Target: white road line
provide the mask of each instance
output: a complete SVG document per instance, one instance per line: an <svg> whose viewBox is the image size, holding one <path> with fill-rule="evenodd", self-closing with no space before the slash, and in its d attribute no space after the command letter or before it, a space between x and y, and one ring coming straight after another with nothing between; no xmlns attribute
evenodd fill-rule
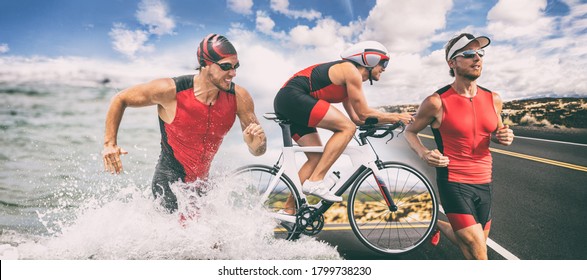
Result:
<svg viewBox="0 0 587 280"><path fill-rule="evenodd" d="M508 260L521 260L516 256L514 255L506 249L501 246L491 239L489 237L487 240L487 246L491 248L496 252ZM443 207L439 204L439 211L445 214Z"/></svg>
<svg viewBox="0 0 587 280"><path fill-rule="evenodd" d="M587 144L576 143L570 142L561 141L551 140L537 138L518 136L517 135L513 138L518 138L531 140L548 142L564 144L582 146L587 147Z"/></svg>
<svg viewBox="0 0 587 280"><path fill-rule="evenodd" d="M514 255L510 252L498 244L494 241L492 239L488 238L487 241L487 246L488 246L501 255L508 260L521 260L516 256Z"/></svg>

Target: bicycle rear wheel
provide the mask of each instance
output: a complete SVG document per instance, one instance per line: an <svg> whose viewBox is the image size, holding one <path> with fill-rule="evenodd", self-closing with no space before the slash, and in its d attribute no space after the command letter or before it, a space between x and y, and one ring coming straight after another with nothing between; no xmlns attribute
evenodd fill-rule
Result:
<svg viewBox="0 0 587 280"><path fill-rule="evenodd" d="M233 178L250 190L256 192L261 197L267 194L267 198L262 202L265 208L271 213L277 213L282 210L291 213L296 214L301 204L297 190L294 186L293 182L283 173L275 185L275 186L270 185L275 178L278 168L261 165L249 165L237 169L233 174ZM275 238L280 239L293 240L298 238L300 233L296 230L297 228L296 223L294 223L278 220L278 224L274 230L274 234ZM286 201L293 200L294 209L293 207L286 208ZM270 192L266 193L270 187Z"/></svg>
<svg viewBox="0 0 587 280"><path fill-rule="evenodd" d="M369 248L380 253L394 255L408 252L416 248L425 241L434 229L437 217L438 206L435 194L431 185L424 175L408 165L394 162L385 162L379 172L383 178L379 178L386 186L398 208L397 212L390 210L379 188L372 170L368 169L359 176L350 192L348 200L348 214L351 227L361 242Z"/></svg>

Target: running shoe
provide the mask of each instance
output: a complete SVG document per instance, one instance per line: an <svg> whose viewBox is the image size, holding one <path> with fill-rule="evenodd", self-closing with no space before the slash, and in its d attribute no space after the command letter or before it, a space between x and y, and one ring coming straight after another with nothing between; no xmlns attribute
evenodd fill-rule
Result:
<svg viewBox="0 0 587 280"><path fill-rule="evenodd" d="M439 244L440 238L440 230L437 228L436 228L431 237L430 241L431 245L436 246Z"/></svg>

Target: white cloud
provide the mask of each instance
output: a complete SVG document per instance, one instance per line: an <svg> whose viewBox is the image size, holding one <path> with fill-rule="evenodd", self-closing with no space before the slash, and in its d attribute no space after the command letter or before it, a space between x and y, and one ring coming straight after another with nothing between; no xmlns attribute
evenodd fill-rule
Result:
<svg viewBox="0 0 587 280"><path fill-rule="evenodd" d="M251 0L227 0L227 4L228 8L234 12L241 14L249 15L252 14L253 1Z"/></svg>
<svg viewBox="0 0 587 280"><path fill-rule="evenodd" d="M115 23L109 34L112 40L113 49L121 53L129 58L134 59L139 52L151 52L156 48L148 43L150 35L170 35L174 34L175 22L168 14L167 7L165 3L159 0L143 0L138 4L138 9L136 13L136 17L140 24L145 26L147 30L141 29L131 30L126 28L123 23Z"/></svg>
<svg viewBox="0 0 587 280"><path fill-rule="evenodd" d="M291 29L289 33L291 43L302 46L321 47L331 47L336 46L340 47L344 46L344 36L338 31L343 30L341 24L330 18L327 18L318 20L315 27L311 28L305 25L299 25Z"/></svg>
<svg viewBox="0 0 587 280"><path fill-rule="evenodd" d="M115 23L114 26L109 33L109 36L113 39L112 43L114 50L119 52L130 58L135 58L137 52L149 52L154 50L154 46L146 44L149 38L148 32L141 30L130 30L126 28L124 24L120 23Z"/></svg>
<svg viewBox="0 0 587 280"><path fill-rule="evenodd" d="M271 0L270 5L271 9L275 11L283 14L287 16L295 19L302 18L309 20L313 20L321 18L321 13L312 9L313 10L289 10L289 0Z"/></svg>
<svg viewBox="0 0 587 280"><path fill-rule="evenodd" d="M169 17L166 4L158 0L144 0L139 3L139 8L136 13L136 17L141 24L148 26L149 33L157 35L161 35L172 34L175 27L175 23L173 19Z"/></svg>
<svg viewBox="0 0 587 280"><path fill-rule="evenodd" d="M2 43L4 44L0 44L0 54L5 53L6 53L10 50L8 44Z"/></svg>
<svg viewBox="0 0 587 280"><path fill-rule="evenodd" d="M256 30L275 39L279 40L283 40L287 37L284 31L274 31L275 23L266 12L262 11L257 11L256 18Z"/></svg>
<svg viewBox="0 0 587 280"><path fill-rule="evenodd" d="M429 47L431 43L431 39L438 30L442 30L446 25L446 17L447 13L453 6L452 0L442 0L432 1L424 0L402 1L392 1L378 0L366 20L365 30L360 37L361 40L374 40L379 41L385 45L391 52L420 52Z"/></svg>
<svg viewBox="0 0 587 280"><path fill-rule="evenodd" d="M303 56L286 51L280 44L281 43L270 40L255 32L243 29L242 26L232 26L231 30L227 33L229 39L234 45L237 50L241 66L237 72L235 80L236 83L248 89L255 100L256 107L262 112L267 112L273 110L273 98L285 81L301 67L305 66L299 57ZM263 82L259 82L259 74L263 77Z"/></svg>
<svg viewBox="0 0 587 280"><path fill-rule="evenodd" d="M556 94L564 95L575 94L587 95L587 81L584 71L587 67L587 35L584 31L587 24L587 4L571 3L569 13L563 16L551 16L552 27L559 32L547 34L537 43L518 45L526 40L506 40L489 33L483 23L452 30L445 30L447 12L452 5L450 0L427 2L433 11L420 11L421 1L403 2L379 1L364 21L358 20L345 25L327 17L316 21L314 25L299 25L286 30L274 31L280 26L267 13L256 11L256 30L246 29L245 24L233 24L227 34L239 52L242 67L237 72L235 82L249 89L254 98L259 113L272 110L273 99L277 91L292 74L312 64L339 59L338 54L351 43L365 39L381 40L391 52L391 61L381 80L372 86L367 82L363 84L369 104L373 106L395 104L418 103L434 91L452 81L440 46L432 50L427 50L431 43L444 43L456 33L469 30L474 34L485 34L491 37L492 43L487 49L483 73L478 83L500 93L505 100L541 95ZM114 71L109 77L126 75L124 71L133 72L143 66L160 77L170 76L170 70L164 66L148 69L149 63L140 61L160 62L176 67L181 64L181 69L173 69L173 75L190 73L196 64L194 43L198 38L187 38L172 47L149 53L155 47L148 45L150 33L146 30L130 30L118 23L110 34L118 51L135 59L126 66L120 65L109 67L107 63L101 66L106 74L111 69L127 69ZM545 16L537 4L532 13L537 20ZM508 17L495 11L494 20L506 21ZM21 72L23 76L35 66L31 65ZM436 24L426 22L426 17ZM54 61L55 68L62 67ZM264 82L258 82L261 74ZM421 24L416 29L413 24ZM86 69L81 63L79 68ZM477 11L480 15L486 12Z"/></svg>
<svg viewBox="0 0 587 280"><path fill-rule="evenodd" d="M497 40L522 40L528 43L539 41L553 33L554 21L550 18L545 16L545 11L547 4L547 0L500 0L488 13L487 18L489 22L487 29L490 34Z"/></svg>
<svg viewBox="0 0 587 280"><path fill-rule="evenodd" d="M567 16L547 18L542 11L542 6L533 6L533 16L526 18L538 23L546 21L553 23L551 28L557 30L556 32L544 33L536 37L529 37L521 34L508 41L495 40L488 50L490 51L485 60L487 67L484 71L490 83L496 86L493 88L508 99L546 95L587 95L587 81L584 70L587 66L587 49L583 46L587 45L587 35L584 31L586 26L587 4L580 4L574 1L567 1L570 10ZM527 31L531 32L537 26L530 26ZM526 23L520 25L535 25L532 23Z"/></svg>
<svg viewBox="0 0 587 280"><path fill-rule="evenodd" d="M275 23L266 12L261 11L257 11L256 16L256 29L262 33L267 34L272 34L273 32L273 28L275 27Z"/></svg>

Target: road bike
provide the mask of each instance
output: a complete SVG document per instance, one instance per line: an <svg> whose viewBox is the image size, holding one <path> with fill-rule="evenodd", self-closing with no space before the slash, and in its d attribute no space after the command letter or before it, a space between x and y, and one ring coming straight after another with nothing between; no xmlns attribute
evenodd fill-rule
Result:
<svg viewBox="0 0 587 280"><path fill-rule="evenodd" d="M354 138L359 146L348 145L342 153L350 158L354 171L344 175L336 171L331 173L340 178L330 192L347 199L339 204L347 209L348 221L355 235L365 246L379 253L392 255L406 253L416 248L424 242L434 230L437 218L438 206L436 196L429 181L421 172L404 163L389 161L382 161L368 138L383 138L390 135L390 140L394 138L394 130L401 128L400 134L406 126L400 122L393 124L377 124L377 119L369 118L364 125L360 125ZM296 153L323 153L324 146L298 146L293 144L290 133L290 122L273 113L266 113L263 117L279 124L282 130L283 146L281 155L273 166L255 164L239 168L233 174L235 180L257 194L264 207L277 222L274 234L276 238L291 240L297 239L302 235L315 236L323 229L325 222L324 213L335 203L319 199L313 196L307 197L302 191L302 184L298 176ZM348 194L344 193L350 188Z"/></svg>

